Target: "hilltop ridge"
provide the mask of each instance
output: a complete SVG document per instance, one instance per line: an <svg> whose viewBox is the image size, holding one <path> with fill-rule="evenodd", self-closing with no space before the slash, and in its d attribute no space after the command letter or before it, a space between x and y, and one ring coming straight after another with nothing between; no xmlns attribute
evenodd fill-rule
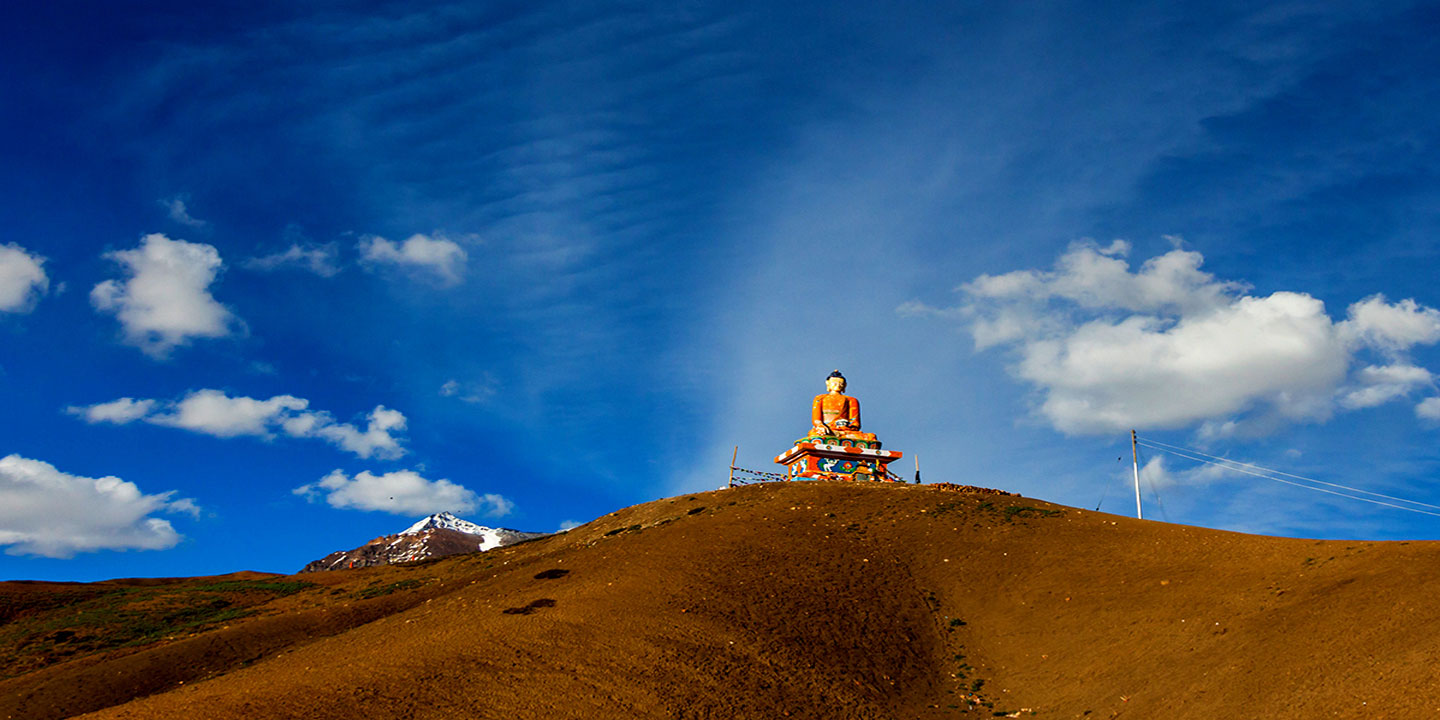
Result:
<svg viewBox="0 0 1440 720"><path fill-rule="evenodd" d="M1438 620L1440 544L1320 541L1261 537L1131 519L1017 497L945 487L860 483L770 483L664 499L615 512L569 532L510 547L407 565L306 574L310 586L271 601L254 616L126 653L60 663L0 682L0 716L48 719L96 709L93 718L179 717L202 712L208 719L401 717L552 718L862 718L1051 717L1216 718L1419 717L1432 715L1437 650L1415 640L1415 630ZM84 681L92 706L47 713L61 692ZM163 684L136 692L139 677L159 666L173 669ZM214 659L241 643L248 649L223 663Z"/></svg>

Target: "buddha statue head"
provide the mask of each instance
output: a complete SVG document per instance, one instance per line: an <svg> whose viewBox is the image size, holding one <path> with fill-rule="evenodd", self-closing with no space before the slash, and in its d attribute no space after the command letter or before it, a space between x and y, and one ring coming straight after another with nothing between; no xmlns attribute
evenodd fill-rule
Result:
<svg viewBox="0 0 1440 720"><path fill-rule="evenodd" d="M828 392L838 394L843 393L847 385L846 380L837 368L826 378L826 387Z"/></svg>

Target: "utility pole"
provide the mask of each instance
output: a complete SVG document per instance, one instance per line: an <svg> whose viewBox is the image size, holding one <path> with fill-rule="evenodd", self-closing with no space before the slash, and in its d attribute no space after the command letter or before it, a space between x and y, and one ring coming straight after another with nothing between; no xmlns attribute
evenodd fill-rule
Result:
<svg viewBox="0 0 1440 720"><path fill-rule="evenodd" d="M1143 519L1141 507L1141 498L1139 482L1138 457L1138 440L1136 432L1133 428L1131 432L1132 440L1132 458L1134 470L1134 485L1137 515L1137 519Z"/></svg>

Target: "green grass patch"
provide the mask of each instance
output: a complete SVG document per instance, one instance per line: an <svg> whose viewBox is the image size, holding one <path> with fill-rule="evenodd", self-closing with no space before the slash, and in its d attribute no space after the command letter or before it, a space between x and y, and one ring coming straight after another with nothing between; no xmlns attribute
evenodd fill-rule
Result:
<svg viewBox="0 0 1440 720"><path fill-rule="evenodd" d="M216 592L266 593L276 596L283 596L292 594L317 586L313 583L302 581L273 581L255 580L251 581L236 580L217 582L194 586L194 590Z"/></svg>
<svg viewBox="0 0 1440 720"><path fill-rule="evenodd" d="M414 579L408 579L383 585L378 585L360 590L355 595L361 599L370 599L387 595L397 592L414 589L419 587L423 584L422 581Z"/></svg>
<svg viewBox="0 0 1440 720"><path fill-rule="evenodd" d="M1053 517L1061 515L1063 511L1057 510L1044 509L1031 506L1010 505L1006 507L1003 512L1003 516L1006 522L1013 522L1015 518L1047 517Z"/></svg>
<svg viewBox="0 0 1440 720"><path fill-rule="evenodd" d="M86 655L147 644L204 631L258 613L258 607L276 598L315 587L309 582L277 580L226 580L218 581L187 581L148 586L93 585L53 592L40 591L10 599L9 608L0 608L7 620L0 623L0 677L11 677Z"/></svg>

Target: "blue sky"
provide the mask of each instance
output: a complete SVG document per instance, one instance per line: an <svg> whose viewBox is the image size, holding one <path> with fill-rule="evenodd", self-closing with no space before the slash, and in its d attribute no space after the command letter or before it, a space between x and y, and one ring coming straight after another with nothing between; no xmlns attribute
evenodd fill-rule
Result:
<svg viewBox="0 0 1440 720"><path fill-rule="evenodd" d="M0 563L0 578L79 579L293 569L446 508L483 524L548 531L638 502L722 485L733 445L743 466L762 469L807 427L808 400L839 367L885 445L919 457L926 480L991 486L1072 505L1128 513L1128 428L1148 438L1373 492L1439 505L1440 339L1440 133L1433 119L1440 104L1440 13L1422 4L1070 3L1017 4L475 3L246 3L211 9L62 2L12 7L0 39ZM1440 520L1214 469L1146 448L1146 480L1160 520L1307 538L1440 539Z"/></svg>

